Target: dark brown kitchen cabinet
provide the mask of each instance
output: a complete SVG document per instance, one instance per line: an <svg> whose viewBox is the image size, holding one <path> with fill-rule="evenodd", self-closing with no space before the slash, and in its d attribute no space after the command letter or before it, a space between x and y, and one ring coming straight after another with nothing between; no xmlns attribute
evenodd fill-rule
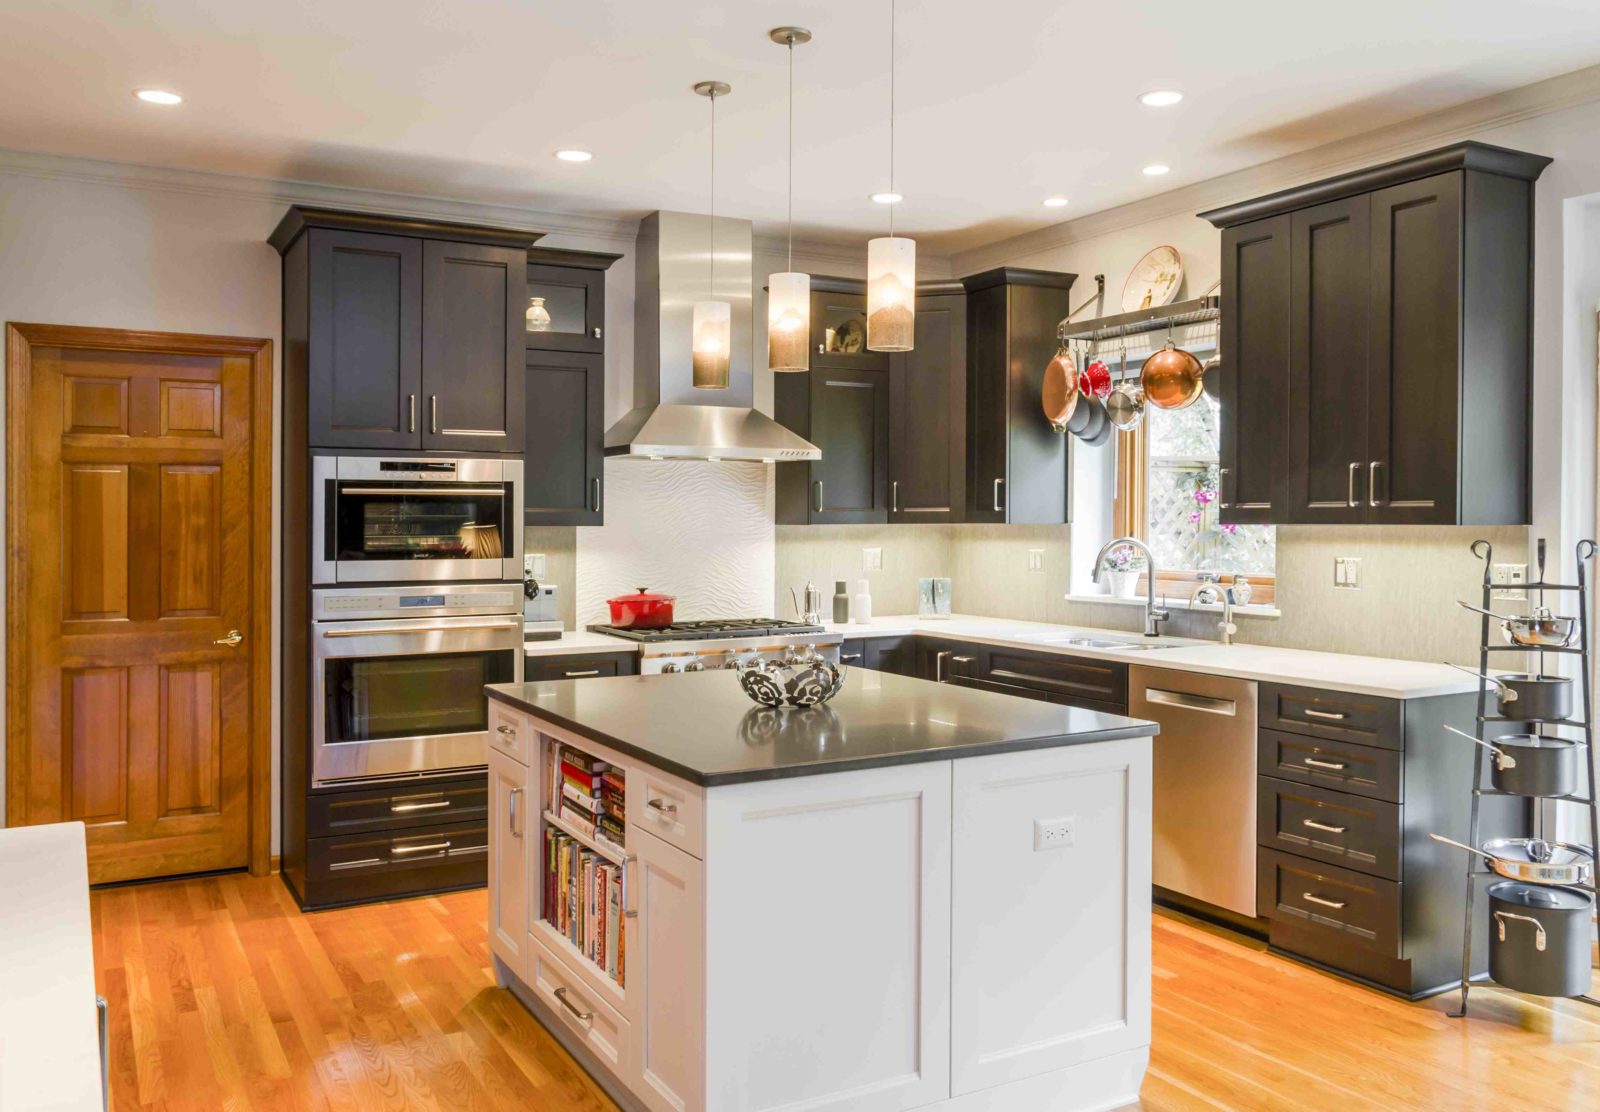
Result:
<svg viewBox="0 0 1600 1112"><path fill-rule="evenodd" d="M836 278L818 275L811 279L811 365L813 369L836 369L888 371L890 360L889 353L869 351L866 347L866 306L865 283L858 279Z"/></svg>
<svg viewBox="0 0 1600 1112"><path fill-rule="evenodd" d="M965 519L972 522L1058 524L1068 521L1068 453L1064 435L1051 429L1040 404L1044 369L1058 348L1057 327L1068 314L1072 274L1001 267L961 280L967 292L967 456Z"/></svg>
<svg viewBox="0 0 1600 1112"><path fill-rule="evenodd" d="M638 675L639 670L639 654L635 651L603 651L568 655L530 656L525 662L524 679L528 682Z"/></svg>
<svg viewBox="0 0 1600 1112"><path fill-rule="evenodd" d="M604 350L605 300L605 271L620 255L567 251L534 247L528 251L527 282L527 299L539 298L551 320L543 331L527 331L525 326L527 303L523 307L524 341L527 348L599 353Z"/></svg>
<svg viewBox="0 0 1600 1112"><path fill-rule="evenodd" d="M1465 143L1203 214L1223 230L1222 519L1231 522L1451 524L1514 524L1528 521L1533 184L1550 159L1482 144Z"/></svg>
<svg viewBox="0 0 1600 1112"><path fill-rule="evenodd" d="M524 497L526 525L603 525L604 367L602 354L529 348L525 354L526 390Z"/></svg>
<svg viewBox="0 0 1600 1112"><path fill-rule="evenodd" d="M888 521L889 371L820 367L814 358L811 373L775 375L774 418L821 449L821 460L776 464L775 516L778 524L880 524Z"/></svg>
<svg viewBox="0 0 1600 1112"><path fill-rule="evenodd" d="M966 295L959 283L942 283L937 293L920 290L916 305L914 350L891 355L891 401L889 518L890 522L962 522L965 505L967 337Z"/></svg>
<svg viewBox="0 0 1600 1112"><path fill-rule="evenodd" d="M286 419L305 423L307 447L517 453L523 448L523 312L526 302L526 252L539 233L293 206L268 240L283 256Z"/></svg>
<svg viewBox="0 0 1600 1112"><path fill-rule="evenodd" d="M525 249L428 240L423 244L423 386L427 404L421 445L426 449L495 453L522 451L524 411L523 328L526 282Z"/></svg>

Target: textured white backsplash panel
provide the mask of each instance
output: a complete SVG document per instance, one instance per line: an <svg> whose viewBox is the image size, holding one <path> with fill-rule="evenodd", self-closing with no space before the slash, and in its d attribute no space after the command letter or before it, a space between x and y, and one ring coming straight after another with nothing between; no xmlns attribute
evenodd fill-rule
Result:
<svg viewBox="0 0 1600 1112"><path fill-rule="evenodd" d="M605 526L576 528L576 625L609 621L606 599L641 587L676 596L675 617L679 620L734 617L778 617L774 595L776 559L771 465L756 463L715 463L688 461L644 461L609 459L605 468Z"/></svg>

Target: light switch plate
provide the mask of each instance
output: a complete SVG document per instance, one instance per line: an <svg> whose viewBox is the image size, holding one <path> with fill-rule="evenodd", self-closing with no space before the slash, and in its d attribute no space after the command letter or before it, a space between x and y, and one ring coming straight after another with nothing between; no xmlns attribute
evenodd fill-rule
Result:
<svg viewBox="0 0 1600 1112"><path fill-rule="evenodd" d="M544 579L547 573L547 562L546 555L542 553L526 553L524 557L524 577L539 580Z"/></svg>
<svg viewBox="0 0 1600 1112"><path fill-rule="evenodd" d="M1497 563L1493 565L1491 580L1495 584L1508 584L1521 585L1527 583L1527 568L1525 564ZM1515 587L1511 589L1494 591L1494 597L1503 600L1525 600L1527 595L1525 590Z"/></svg>
<svg viewBox="0 0 1600 1112"><path fill-rule="evenodd" d="M1334 584L1337 589L1359 589L1360 583L1360 571L1361 559L1352 557L1335 557Z"/></svg>
<svg viewBox="0 0 1600 1112"><path fill-rule="evenodd" d="M1041 851L1072 847L1075 842L1075 816L1045 820L1034 820L1034 851Z"/></svg>
<svg viewBox="0 0 1600 1112"><path fill-rule="evenodd" d="M881 547L867 547L862 549L862 570L867 571L881 570L883 566Z"/></svg>
<svg viewBox="0 0 1600 1112"><path fill-rule="evenodd" d="M1030 548L1028 551L1028 559L1027 568L1031 571L1037 571L1042 570L1044 551L1042 548Z"/></svg>

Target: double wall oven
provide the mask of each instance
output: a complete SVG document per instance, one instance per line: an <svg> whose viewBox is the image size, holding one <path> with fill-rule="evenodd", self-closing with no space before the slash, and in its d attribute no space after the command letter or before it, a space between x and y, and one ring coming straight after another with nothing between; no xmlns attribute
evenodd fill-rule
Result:
<svg viewBox="0 0 1600 1112"><path fill-rule="evenodd" d="M521 681L523 675L521 461L509 459L454 459L434 457L320 456L313 459L311 637L312 676L311 785L326 788L483 770L487 762L486 684Z"/></svg>

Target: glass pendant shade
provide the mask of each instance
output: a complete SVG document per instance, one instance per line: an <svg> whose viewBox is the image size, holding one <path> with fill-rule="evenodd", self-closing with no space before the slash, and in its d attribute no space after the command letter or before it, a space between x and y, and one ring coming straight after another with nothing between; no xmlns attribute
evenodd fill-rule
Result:
<svg viewBox="0 0 1600 1112"><path fill-rule="evenodd" d="M692 384L697 389L725 389L729 384L731 338L731 311L729 303L721 301L699 301L694 304L692 320Z"/></svg>
<svg viewBox="0 0 1600 1112"><path fill-rule="evenodd" d="M880 237L868 241L867 276L867 346L869 350L889 352L909 351L914 349L915 264L915 240L903 237Z"/></svg>
<svg viewBox="0 0 1600 1112"><path fill-rule="evenodd" d="M769 275L768 288L768 314L769 368L776 372L803 372L809 370L810 302L809 274L796 272L782 272Z"/></svg>

